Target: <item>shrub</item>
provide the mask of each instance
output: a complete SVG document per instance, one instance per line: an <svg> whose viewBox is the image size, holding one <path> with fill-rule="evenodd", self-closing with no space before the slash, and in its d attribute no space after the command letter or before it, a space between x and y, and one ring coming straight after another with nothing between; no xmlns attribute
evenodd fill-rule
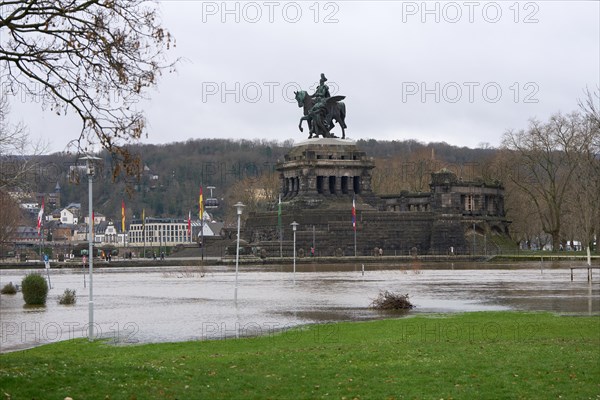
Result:
<svg viewBox="0 0 600 400"><path fill-rule="evenodd" d="M386 310L396 310L400 309L405 310L415 308L409 300L409 294L403 295L391 292L387 291L381 291L376 299L372 302L370 307L375 309Z"/></svg>
<svg viewBox="0 0 600 400"><path fill-rule="evenodd" d="M32 273L27 275L22 282L22 290L24 299L26 304L31 305L45 305L47 297L48 291L48 286L46 281L41 275L36 273Z"/></svg>
<svg viewBox="0 0 600 400"><path fill-rule="evenodd" d="M76 291L67 288L61 296L59 296L58 303L62 305L72 305L76 303Z"/></svg>
<svg viewBox="0 0 600 400"><path fill-rule="evenodd" d="M10 282L4 286L0 291L1 294L16 294L17 290L15 286L12 282Z"/></svg>

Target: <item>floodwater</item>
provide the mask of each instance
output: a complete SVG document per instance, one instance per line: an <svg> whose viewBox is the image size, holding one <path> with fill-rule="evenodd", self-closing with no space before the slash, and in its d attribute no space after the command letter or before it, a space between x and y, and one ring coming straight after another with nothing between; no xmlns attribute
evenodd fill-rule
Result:
<svg viewBox="0 0 600 400"><path fill-rule="evenodd" d="M361 265L300 266L294 275L291 266L239 267L237 302L234 301L235 285L235 267L195 267L95 268L93 278L94 302L94 328L96 336L110 338L119 343L140 343L219 339L250 335L271 334L299 325L322 322L400 317L422 313L445 313L492 310L538 310L569 314L600 315L600 279L596 268L593 283L586 282L586 270L576 270L573 283L567 264L561 268L541 268L539 264L503 265L493 269L474 269L477 265L434 264L436 269L426 269L432 265L381 267L366 266L363 276ZM22 294L0 296L0 352L7 352L56 341L87 337L88 327L89 276L80 269L51 269L50 274L51 287L46 307L25 308ZM383 289L408 295L415 308L409 312L393 313L376 311L369 308L370 303ZM0 288L10 281L19 284L29 270L2 270L0 274ZM57 299L67 288L77 290L77 303L71 306L59 305Z"/></svg>

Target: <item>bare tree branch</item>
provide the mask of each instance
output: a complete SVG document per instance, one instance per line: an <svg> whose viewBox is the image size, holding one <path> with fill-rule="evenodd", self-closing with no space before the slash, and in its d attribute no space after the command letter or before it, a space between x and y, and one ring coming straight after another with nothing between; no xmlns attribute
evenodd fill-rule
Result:
<svg viewBox="0 0 600 400"><path fill-rule="evenodd" d="M41 155L44 151L45 147L41 142L31 143L28 132L22 122L15 124L11 124L8 119L9 109L9 105L5 96L0 95L0 190L27 190L28 181L27 177L35 167L35 159L37 155Z"/></svg>
<svg viewBox="0 0 600 400"><path fill-rule="evenodd" d="M561 231L566 213L566 208L565 204L572 192L584 184L577 179L581 170L581 156L589 151L593 138L586 126L586 118L577 112L566 116L559 114L553 115L547 123L532 120L528 129L519 131L509 131L504 134L503 141L504 148L510 150L513 173L509 175L510 180L532 203L542 224L542 230L552 236L554 249L558 249L561 238Z"/></svg>
<svg viewBox="0 0 600 400"><path fill-rule="evenodd" d="M81 133L71 143L79 151L85 151L90 143L98 142L119 161L115 164L114 177L121 173L134 174L138 173L139 163L127 150L126 145L139 139L145 131L145 117L136 104L143 98L147 89L155 85L162 71L172 71L174 63L166 60L164 53L174 42L169 33L161 27L156 5L144 0L91 0L85 1L63 0L0 0L0 76L7 90L13 93L21 92L41 98L43 106L60 115L73 109L82 121Z"/></svg>

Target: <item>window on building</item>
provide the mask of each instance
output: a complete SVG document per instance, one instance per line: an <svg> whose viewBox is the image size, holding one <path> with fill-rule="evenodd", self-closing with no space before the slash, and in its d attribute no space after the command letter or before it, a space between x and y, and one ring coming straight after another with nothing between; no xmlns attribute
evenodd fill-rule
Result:
<svg viewBox="0 0 600 400"><path fill-rule="evenodd" d="M359 194L361 193L360 181L360 177L358 176L354 176L353 181L353 187L354 193Z"/></svg>
<svg viewBox="0 0 600 400"><path fill-rule="evenodd" d="M474 211L475 207L475 200L474 195L466 195L465 198L465 210L468 211Z"/></svg>

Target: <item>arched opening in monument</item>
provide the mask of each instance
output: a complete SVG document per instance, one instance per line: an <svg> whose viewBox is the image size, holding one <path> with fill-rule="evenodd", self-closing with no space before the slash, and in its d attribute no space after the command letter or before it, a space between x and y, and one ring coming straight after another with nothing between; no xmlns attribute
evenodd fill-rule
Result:
<svg viewBox="0 0 600 400"><path fill-rule="evenodd" d="M360 180L358 176L355 176L353 179L353 187L354 193L359 194L361 193L360 182Z"/></svg>
<svg viewBox="0 0 600 400"><path fill-rule="evenodd" d="M324 192L324 177L322 176L317 176L317 191L319 194L323 194Z"/></svg>
<svg viewBox="0 0 600 400"><path fill-rule="evenodd" d="M348 179L350 179L346 176L342 176L344 177L341 177L341 189L343 194L348 194Z"/></svg>
<svg viewBox="0 0 600 400"><path fill-rule="evenodd" d="M330 176L329 179L329 192L332 194L336 194L335 185L336 181L336 177L334 176Z"/></svg>

